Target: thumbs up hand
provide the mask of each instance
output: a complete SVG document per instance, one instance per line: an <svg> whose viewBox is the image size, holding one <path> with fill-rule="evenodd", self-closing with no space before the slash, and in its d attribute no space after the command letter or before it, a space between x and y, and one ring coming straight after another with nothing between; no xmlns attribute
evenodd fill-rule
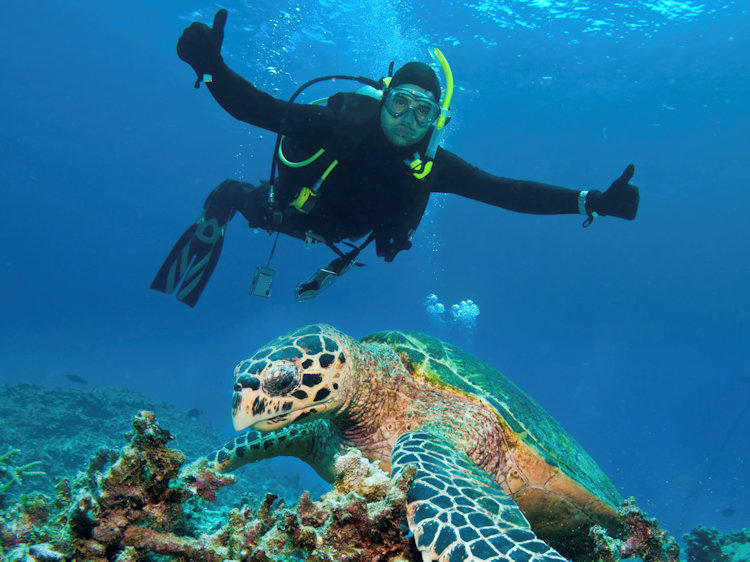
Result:
<svg viewBox="0 0 750 562"><path fill-rule="evenodd" d="M212 74L223 62L220 52L224 36L224 27L226 23L228 14L226 9L221 9L215 14L212 27L200 22L194 22L184 30L177 43L177 53L179 58L191 65L197 76L195 86L197 89L205 74Z"/></svg>

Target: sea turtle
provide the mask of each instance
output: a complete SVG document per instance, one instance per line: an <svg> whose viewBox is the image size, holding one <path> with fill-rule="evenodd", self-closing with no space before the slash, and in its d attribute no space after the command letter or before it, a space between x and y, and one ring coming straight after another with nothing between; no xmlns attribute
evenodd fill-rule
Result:
<svg viewBox="0 0 750 562"><path fill-rule="evenodd" d="M407 520L424 560L471 560L554 561L583 558L591 547L587 532L596 523L613 532L621 530L616 511L622 499L600 468L572 437L540 406L501 373L463 350L425 334L403 331L385 331L367 336L358 341L328 325L309 325L273 340L236 366L232 407L235 430L250 428L272 434L244 433L211 456L212 465L225 472L247 463L274 456L298 456L331 482L334 457L347 447L355 446L394 477L408 465L417 465L416 477L408 494Z"/></svg>

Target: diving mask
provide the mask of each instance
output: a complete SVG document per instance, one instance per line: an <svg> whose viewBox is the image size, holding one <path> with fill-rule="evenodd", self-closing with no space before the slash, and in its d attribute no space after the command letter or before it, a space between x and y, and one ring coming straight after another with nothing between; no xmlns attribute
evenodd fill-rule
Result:
<svg viewBox="0 0 750 562"><path fill-rule="evenodd" d="M421 127L426 127L434 123L440 115L440 106L427 96L412 89L398 87L396 88L387 90L384 99L384 105L389 114L394 118L399 118L412 111L417 124Z"/></svg>

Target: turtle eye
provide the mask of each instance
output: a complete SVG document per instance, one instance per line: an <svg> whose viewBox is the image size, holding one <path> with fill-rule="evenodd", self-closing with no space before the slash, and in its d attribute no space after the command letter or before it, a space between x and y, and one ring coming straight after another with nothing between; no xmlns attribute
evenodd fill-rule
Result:
<svg viewBox="0 0 750 562"><path fill-rule="evenodd" d="M272 396L277 396L285 394L296 388L299 384L300 378L300 373L298 367L292 363L280 363L272 366L264 375L262 384L265 391Z"/></svg>

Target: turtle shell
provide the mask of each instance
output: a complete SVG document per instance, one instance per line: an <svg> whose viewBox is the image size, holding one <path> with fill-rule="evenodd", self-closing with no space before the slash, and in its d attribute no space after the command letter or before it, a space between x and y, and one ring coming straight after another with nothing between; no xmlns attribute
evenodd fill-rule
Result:
<svg viewBox="0 0 750 562"><path fill-rule="evenodd" d="M542 407L515 384L496 369L467 352L436 338L416 332L404 331L382 331L363 337L361 343L377 342L389 345L397 352L414 376L433 386L447 388L471 398L478 398L494 409L501 422L506 426L548 465L559 468L563 473L615 509L623 500L608 478L596 463L575 440Z"/></svg>

